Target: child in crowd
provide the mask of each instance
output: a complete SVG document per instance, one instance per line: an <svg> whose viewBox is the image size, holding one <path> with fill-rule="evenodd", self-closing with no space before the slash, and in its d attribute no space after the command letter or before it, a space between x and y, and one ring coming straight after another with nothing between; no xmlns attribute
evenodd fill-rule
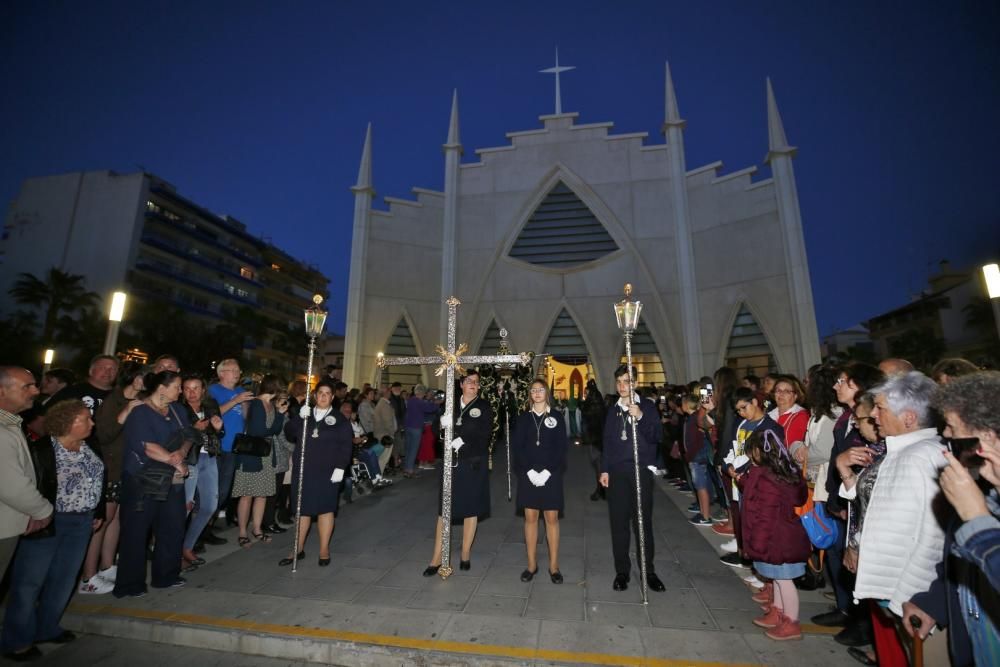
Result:
<svg viewBox="0 0 1000 667"><path fill-rule="evenodd" d="M787 451L780 431L763 429L752 433L747 442L747 454L753 463L750 471L741 481L744 549L759 575L772 581L764 592L762 607L766 613L752 622L766 630L766 636L777 641L801 639L798 595L793 580L803 574L812 545L794 509L807 501L807 487L800 470ZM771 599L767 600L768 589Z"/></svg>

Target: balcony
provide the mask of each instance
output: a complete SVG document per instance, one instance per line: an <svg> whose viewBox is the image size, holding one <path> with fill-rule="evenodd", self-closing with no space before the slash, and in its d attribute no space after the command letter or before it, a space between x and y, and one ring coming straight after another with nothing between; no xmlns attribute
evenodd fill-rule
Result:
<svg viewBox="0 0 1000 667"><path fill-rule="evenodd" d="M161 213L147 210L146 217L167 225L172 229L182 231L183 233L221 250L226 254L230 254L256 267L262 266L263 262L260 256L248 254L238 248L223 243L214 235L207 233L196 227L191 227L184 224L172 220Z"/></svg>
<svg viewBox="0 0 1000 667"><path fill-rule="evenodd" d="M192 253L189 248L170 238L148 231L144 231L141 238L142 242L157 248L171 253L184 259L213 270L220 271L259 288L264 286L257 280L245 277L237 270L233 270L224 264L213 261L196 253Z"/></svg>
<svg viewBox="0 0 1000 667"><path fill-rule="evenodd" d="M232 293L222 287L217 287L196 279L192 276L140 258L136 263L136 269L148 271L213 294L236 302L242 305L257 306L258 304L256 297L252 295L245 297Z"/></svg>

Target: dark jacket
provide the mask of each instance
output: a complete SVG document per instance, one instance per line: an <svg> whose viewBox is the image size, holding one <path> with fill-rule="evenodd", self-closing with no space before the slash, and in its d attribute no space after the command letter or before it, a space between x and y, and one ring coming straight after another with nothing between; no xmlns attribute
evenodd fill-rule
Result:
<svg viewBox="0 0 1000 667"><path fill-rule="evenodd" d="M771 564L798 563L807 561L811 551L811 544L799 517L795 514L795 508L804 504L808 496L808 491L804 478L793 484L778 479L770 470L761 466L753 466L742 482L741 514L744 550L748 558Z"/></svg>
<svg viewBox="0 0 1000 667"><path fill-rule="evenodd" d="M608 409L603 436L603 447L600 468L600 473L625 471L634 469L634 462L631 424L617 402ZM647 399L641 399L639 403L642 415L636 426L638 440L639 460L640 467L644 468L655 464L658 444L663 434L658 410L655 404ZM621 432L624 426L626 433L626 440L621 440Z"/></svg>
<svg viewBox="0 0 1000 667"><path fill-rule="evenodd" d="M56 466L56 459L51 436L45 436L35 441L29 441L29 449L35 473L36 487L40 494L56 508L58 481ZM105 498L106 488L102 483L102 493L94 512L94 518L104 520L106 516ZM25 536L27 538L36 538L49 537L55 535L55 522L52 521L43 529Z"/></svg>
<svg viewBox="0 0 1000 667"><path fill-rule="evenodd" d="M286 415L276 411L270 428L266 426L267 418L266 409L260 399L255 399L247 403L247 409L245 429L245 434L268 438L282 432L285 422ZM252 456L241 454L237 454L237 467L244 472L261 472L263 468L263 457ZM267 458L272 458L270 453Z"/></svg>
<svg viewBox="0 0 1000 667"><path fill-rule="evenodd" d="M217 431L209 422L204 431L199 431L201 438L195 442L191 449L191 453L188 459L189 465L196 465L201 447L206 447L213 458L221 451L221 439L225 433L224 428ZM217 401L206 394L203 398L200 406L206 420L210 420L214 416L221 416L221 411ZM199 421L198 415L186 401L182 400L177 403L182 406L192 427Z"/></svg>

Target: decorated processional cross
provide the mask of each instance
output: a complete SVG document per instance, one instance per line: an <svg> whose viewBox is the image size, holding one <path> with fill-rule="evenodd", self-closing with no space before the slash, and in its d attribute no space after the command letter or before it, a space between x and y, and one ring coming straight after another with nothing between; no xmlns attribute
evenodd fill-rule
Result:
<svg viewBox="0 0 1000 667"><path fill-rule="evenodd" d="M437 365L434 375L446 377L445 413L442 419L444 427L442 504L441 508L442 526L442 562L438 574L446 579L453 571L450 565L450 547L452 503L452 455L455 372L464 373L463 365L484 364L503 365L518 364L524 366L530 364L533 355L529 353L488 355L465 355L469 348L465 343L456 346L457 332L457 308L461 302L454 295L445 301L448 307L447 347L436 346L437 356L395 357L378 356L377 367L412 365Z"/></svg>

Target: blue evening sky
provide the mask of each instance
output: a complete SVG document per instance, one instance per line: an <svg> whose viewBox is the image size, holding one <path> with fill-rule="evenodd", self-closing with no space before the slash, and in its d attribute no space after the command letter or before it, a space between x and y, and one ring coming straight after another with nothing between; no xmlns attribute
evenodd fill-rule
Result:
<svg viewBox="0 0 1000 667"><path fill-rule="evenodd" d="M379 196L410 197L410 187L443 188L443 156L452 88L459 89L464 160L475 160L474 148L506 145L505 132L539 128L538 115L553 112L553 77L536 72L551 65L558 44L561 62L578 68L563 75L563 110L580 112L579 123L614 121L616 132L649 131L651 143L662 143L664 61L670 61L682 113L689 170L722 159L726 173L761 163L767 149L765 77L771 76L790 143L800 148L795 167L820 332L842 328L906 302L944 257L959 266L1000 258L1000 194L995 163L1000 151L1000 4L993 2L686 2L269 2L65 2L17 0L0 5L0 201L9 202L24 178L80 170L152 171L176 185L181 194L219 213L228 213L301 259L315 264L331 278L331 328L343 331L353 206L352 194L366 123L374 125L374 180Z"/></svg>

